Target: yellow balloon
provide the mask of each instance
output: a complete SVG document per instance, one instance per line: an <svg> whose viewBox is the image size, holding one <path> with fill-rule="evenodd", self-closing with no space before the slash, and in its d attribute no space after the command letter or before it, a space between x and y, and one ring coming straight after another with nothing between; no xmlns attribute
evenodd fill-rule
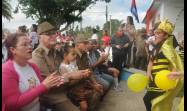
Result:
<svg viewBox="0 0 187 111"><path fill-rule="evenodd" d="M177 82L176 80L172 80L168 78L168 74L171 72L167 70L163 70L163 71L158 72L155 77L155 83L157 86L159 88L163 90L167 90L171 89L175 87Z"/></svg>
<svg viewBox="0 0 187 111"><path fill-rule="evenodd" d="M143 90L144 90L148 83L148 77L143 74L136 73L131 75L130 75L127 81L127 85L130 90L134 92L139 92Z"/></svg>

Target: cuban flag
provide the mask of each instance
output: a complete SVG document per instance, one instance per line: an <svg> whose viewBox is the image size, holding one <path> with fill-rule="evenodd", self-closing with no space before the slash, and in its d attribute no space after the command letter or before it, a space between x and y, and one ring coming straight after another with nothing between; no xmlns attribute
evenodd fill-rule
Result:
<svg viewBox="0 0 187 111"><path fill-rule="evenodd" d="M131 8L131 12L135 17L135 18L139 24L139 20L137 11L136 4L135 0L132 0Z"/></svg>

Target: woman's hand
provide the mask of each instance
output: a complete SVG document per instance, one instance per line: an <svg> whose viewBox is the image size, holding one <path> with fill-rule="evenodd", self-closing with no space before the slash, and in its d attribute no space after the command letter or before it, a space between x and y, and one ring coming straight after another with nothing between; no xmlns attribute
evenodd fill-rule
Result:
<svg viewBox="0 0 187 111"><path fill-rule="evenodd" d="M53 87L57 87L63 84L64 84L64 80L63 76L60 76L55 73L57 72L55 72L53 73L47 77L46 78L42 83L46 86L47 89L49 89Z"/></svg>
<svg viewBox="0 0 187 111"><path fill-rule="evenodd" d="M179 79L183 77L183 73L181 72L171 72L168 76L168 78L172 80Z"/></svg>
<svg viewBox="0 0 187 111"><path fill-rule="evenodd" d="M146 74L148 78L152 81L153 81L153 78L150 72L146 72L148 73Z"/></svg>

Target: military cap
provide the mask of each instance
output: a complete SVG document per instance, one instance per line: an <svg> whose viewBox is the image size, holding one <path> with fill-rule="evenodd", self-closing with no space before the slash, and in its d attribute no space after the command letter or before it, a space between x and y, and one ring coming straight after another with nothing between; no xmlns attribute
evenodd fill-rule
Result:
<svg viewBox="0 0 187 111"><path fill-rule="evenodd" d="M50 22L44 21L46 22L42 22L42 23L38 25L38 27L37 31L39 35L45 32L48 32L57 30L54 26L49 23Z"/></svg>
<svg viewBox="0 0 187 111"><path fill-rule="evenodd" d="M79 43L88 43L89 41L86 37L85 38L83 34L79 34L76 39L76 44Z"/></svg>

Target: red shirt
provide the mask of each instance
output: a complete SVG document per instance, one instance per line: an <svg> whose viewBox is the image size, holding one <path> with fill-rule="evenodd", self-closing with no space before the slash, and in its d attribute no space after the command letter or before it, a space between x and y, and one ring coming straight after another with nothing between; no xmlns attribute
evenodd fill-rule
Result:
<svg viewBox="0 0 187 111"><path fill-rule="evenodd" d="M104 36L102 37L103 45L108 46L110 41L110 37L108 36Z"/></svg>

